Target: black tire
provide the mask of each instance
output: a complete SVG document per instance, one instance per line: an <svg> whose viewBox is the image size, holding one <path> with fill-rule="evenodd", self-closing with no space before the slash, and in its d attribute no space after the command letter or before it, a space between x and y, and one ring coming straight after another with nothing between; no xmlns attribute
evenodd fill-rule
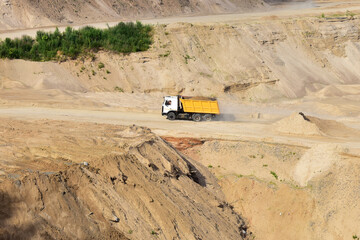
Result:
<svg viewBox="0 0 360 240"><path fill-rule="evenodd" d="M201 120L201 115L197 113L193 114L192 117L193 121L198 122L202 121Z"/></svg>
<svg viewBox="0 0 360 240"><path fill-rule="evenodd" d="M174 112L170 112L167 114L167 118L170 120L175 120L176 118L176 114Z"/></svg>
<svg viewBox="0 0 360 240"><path fill-rule="evenodd" d="M203 120L206 121L211 121L213 117L212 116L211 114L207 114L203 115Z"/></svg>

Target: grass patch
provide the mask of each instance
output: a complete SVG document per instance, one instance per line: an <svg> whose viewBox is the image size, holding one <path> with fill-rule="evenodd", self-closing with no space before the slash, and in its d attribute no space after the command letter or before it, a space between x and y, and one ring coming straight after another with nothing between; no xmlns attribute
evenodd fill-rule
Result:
<svg viewBox="0 0 360 240"><path fill-rule="evenodd" d="M332 14L325 16L325 15L323 12L319 18L328 18L326 19L331 18L329 19L334 18L341 18L346 17L353 18L353 17L358 14L356 14L348 10L344 13L340 13Z"/></svg>
<svg viewBox="0 0 360 240"><path fill-rule="evenodd" d="M275 172L271 171L270 170L270 174L273 175L276 180L278 180L278 176Z"/></svg>
<svg viewBox="0 0 360 240"><path fill-rule="evenodd" d="M35 38L24 36L20 38L13 39L7 38L3 41L0 41L0 58L21 59L36 61L65 60L68 58L75 59L81 55L87 55L100 50L107 50L119 53L128 53L148 50L153 41L151 36L152 28L150 25L144 25L140 22L132 23L124 23L122 22L115 26L104 29L97 29L89 26L78 30L68 27L64 32L60 32L58 28L53 32L38 31Z"/></svg>
<svg viewBox="0 0 360 240"><path fill-rule="evenodd" d="M101 62L98 64L98 68L101 69L105 67L104 63Z"/></svg>
<svg viewBox="0 0 360 240"><path fill-rule="evenodd" d="M114 92L115 91L122 93L125 91L121 88L117 86L114 88Z"/></svg>
<svg viewBox="0 0 360 240"><path fill-rule="evenodd" d="M302 34L307 38L309 38L315 36L316 32L314 31L306 31Z"/></svg>
<svg viewBox="0 0 360 240"><path fill-rule="evenodd" d="M163 54L159 54L159 57L168 57L171 53L171 51L165 51L167 52Z"/></svg>
<svg viewBox="0 0 360 240"><path fill-rule="evenodd" d="M194 60L195 61L196 60L195 56L190 57L187 53L186 55L183 56L186 64L188 64L189 60Z"/></svg>
<svg viewBox="0 0 360 240"><path fill-rule="evenodd" d="M271 181L267 184L271 187L276 187L277 185L275 182Z"/></svg>
<svg viewBox="0 0 360 240"><path fill-rule="evenodd" d="M348 10L346 12L346 16L350 17L354 17L356 14Z"/></svg>

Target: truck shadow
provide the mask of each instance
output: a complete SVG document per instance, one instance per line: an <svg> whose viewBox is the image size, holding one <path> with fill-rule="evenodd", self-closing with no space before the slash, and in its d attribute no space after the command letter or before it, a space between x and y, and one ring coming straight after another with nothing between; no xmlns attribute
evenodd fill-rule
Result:
<svg viewBox="0 0 360 240"><path fill-rule="evenodd" d="M218 116L212 121L236 121L236 118L234 114L222 114Z"/></svg>
<svg viewBox="0 0 360 240"><path fill-rule="evenodd" d="M235 116L236 115L230 114L222 114L218 116L217 116L210 121L210 122L213 121L235 121L237 120ZM192 119L180 118L176 119L170 121L193 121ZM199 121L202 122L206 122L205 120L201 120L203 121ZM169 120L168 118L165 119Z"/></svg>

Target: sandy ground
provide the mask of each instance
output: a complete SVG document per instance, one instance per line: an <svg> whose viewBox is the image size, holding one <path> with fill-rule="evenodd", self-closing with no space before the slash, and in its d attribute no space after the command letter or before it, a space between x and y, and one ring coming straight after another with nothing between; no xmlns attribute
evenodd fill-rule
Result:
<svg viewBox="0 0 360 240"><path fill-rule="evenodd" d="M360 196L357 191L359 179L360 139L360 130L354 125L341 123L333 120L325 120L309 116L304 116L311 121L306 121L302 115L295 113L278 121L274 120L223 121L194 123L190 121L169 121L157 114L149 113L120 112L39 108L9 108L0 110L2 117L12 127L13 123L6 119L27 119L27 121L50 121L46 119L66 120L75 126L82 125L87 122L117 124L114 126L135 124L150 127L154 132L162 137L185 155L207 167L216 176L227 201L235 210L243 216L254 239L325 239L350 238L359 232L358 203Z"/></svg>
<svg viewBox="0 0 360 240"><path fill-rule="evenodd" d="M297 145L280 144L275 141L270 142L260 141L236 141L205 139L201 139L193 144L188 144L187 148L180 144L181 151L188 156L199 161L206 166L215 174L230 204L234 206L237 211L241 212L250 225L250 230L254 233L255 239L347 239L357 235L359 231L359 210L357 202L360 196L356 190L358 185L359 155L348 154L348 149L344 146L326 140L319 143L315 143L308 147ZM183 140L169 138L176 148Z"/></svg>
<svg viewBox="0 0 360 240"><path fill-rule="evenodd" d="M210 0L202 1L196 0L192 1L176 0L148 1L139 0L135 1L127 0L77 0L76 3L60 1L55 1L40 0L35 2L28 0L5 0L0 2L0 29L29 28L53 25L60 25L99 22L121 20L134 20L146 18L159 18L167 16L185 16L204 15L224 13L242 12L257 9L263 9L268 5L261 0L240 1L234 0Z"/></svg>
<svg viewBox="0 0 360 240"><path fill-rule="evenodd" d="M149 127L189 158L204 165L216 176L227 201L244 219L255 239L316 239L344 237L348 238L358 233L358 210L357 203L360 196L356 191L358 182L359 161L360 157L359 130L333 120L325 120L295 113L280 120L244 121L219 121L213 122L169 121L155 113L145 113L43 108L2 108L0 112L2 125L1 153L2 159L1 172L3 177L21 180L29 171L51 172L64 171L62 158L73 164L86 161L102 170L98 158L103 159L105 154L118 152L117 146L124 144L118 138L122 138L126 146L122 151L127 152L129 145L140 144L146 139L147 128L127 128L122 125L140 125ZM124 229L135 229L136 225L117 227L125 236L137 238L133 231L130 236ZM169 236L165 227L156 227L162 231L165 236ZM105 218L109 218L106 211L96 213ZM45 227L37 231L55 234ZM10 224L21 215L17 214L7 222ZM111 230L107 226L102 234L110 234ZM144 156L141 161L148 160L150 155ZM343 228L339 228L345 220L347 224ZM141 174L132 177L139 180ZM35 216L27 216L28 222ZM91 147L91 158L87 153ZM110 143L116 143L113 150ZM131 176L129 172L123 175ZM81 212L90 210L76 210ZM110 146L104 143L109 141ZM107 126L102 123L114 125ZM83 201L89 201L82 197Z"/></svg>
<svg viewBox="0 0 360 240"><path fill-rule="evenodd" d="M296 3L284 6L283 8L275 7L269 7L266 9L254 10L250 13L241 13L200 16L176 17L171 17L151 19L142 18L136 19L143 23L148 24L166 24L183 22L196 24L203 23L209 24L220 23L226 23L230 24L236 22L242 21L246 22L251 21L256 21L262 18L271 17L275 16L279 18L285 18L295 16L312 16L324 13L324 14L347 11L356 12L360 11L360 3L357 1L352 1L346 2L340 1L314 2L310 1L310 2L301 3ZM120 21L110 21L106 22L88 23L79 25L75 24L56 24L56 26L44 26L37 28L15 29L0 29L0 39L5 39L6 37L13 38L20 37L24 35L35 36L37 31L41 30L44 31L53 31L57 26L61 32L65 30L66 26L70 26L76 29L86 26L91 26L103 29L115 25ZM121 21L126 21L126 19L121 19Z"/></svg>
<svg viewBox="0 0 360 240"><path fill-rule="evenodd" d="M0 141L0 239L7 239L143 239L242 239L246 234L246 226L241 217L225 204L226 200L216 180L207 169L196 162L180 155L160 138L144 127L82 123L70 121L55 121L49 120L23 121L0 118Z"/></svg>
<svg viewBox="0 0 360 240"><path fill-rule="evenodd" d="M85 238L103 235L110 239L141 239L145 236L163 239L237 239L248 225L251 239L350 239L360 235L359 203L360 143L359 20L358 16L346 16L346 11L359 12L359 1L333 1L272 12L145 20L144 23L165 24L156 26L155 43L150 52L121 56L100 52L95 62L86 59L82 61L40 63L0 60L0 178L3 192L0 219L7 224L0 227L0 233L14 239L24 237L16 232L32 234L36 238ZM219 97L223 118L215 122L169 121L159 114L163 95L180 93ZM0 37L34 34L37 29L2 31ZM96 67L100 61L104 62L111 75ZM124 92L114 92L114 86L120 86ZM184 53L192 57L188 62L184 61ZM168 58L161 57L167 50L171 53ZM50 211L56 209L76 209L71 211ZM77 233L73 233L77 223L81 226ZM97 23L93 26L104 27L106 23ZM89 162L90 167L81 166L84 161ZM34 227L37 220L41 223L38 228ZM327 17L321 18L323 12Z"/></svg>
<svg viewBox="0 0 360 240"><path fill-rule="evenodd" d="M333 135L321 134L319 130L315 133L313 129L308 127L306 121L297 113L292 114L301 119L294 121L293 117L285 118L277 122L273 119L265 120L244 119L236 121L222 121L204 122L198 123L186 120L169 121L158 113L124 112L65 109L41 108L2 108L0 111L2 117L9 117L17 119L46 119L63 120L79 122L89 122L128 125L134 124L148 127L158 134L164 136L168 135L179 136L192 136L200 138L216 138L232 140L244 140L259 139L302 146L308 146L320 142L328 141L344 145L350 147L349 151L360 152L359 137L360 128L355 124L348 123L349 127L333 120L321 120L322 123L313 124L315 129L320 129L322 125L326 125L328 121L331 122L330 127L326 126L326 131L334 133ZM281 128L276 128L280 124ZM287 125L290 130L287 130Z"/></svg>

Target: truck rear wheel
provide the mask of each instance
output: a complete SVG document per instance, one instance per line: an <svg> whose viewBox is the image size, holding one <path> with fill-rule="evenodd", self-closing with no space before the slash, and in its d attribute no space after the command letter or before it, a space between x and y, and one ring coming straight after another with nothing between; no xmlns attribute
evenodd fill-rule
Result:
<svg viewBox="0 0 360 240"><path fill-rule="evenodd" d="M192 119L196 122L202 121L201 120L201 115L196 113L197 114L193 114L192 117Z"/></svg>
<svg viewBox="0 0 360 240"><path fill-rule="evenodd" d="M174 112L170 112L167 114L167 118L170 120L175 120L176 118L176 114Z"/></svg>
<svg viewBox="0 0 360 240"><path fill-rule="evenodd" d="M203 115L203 120L207 121L211 121L212 119L212 115L210 114L207 114Z"/></svg>

